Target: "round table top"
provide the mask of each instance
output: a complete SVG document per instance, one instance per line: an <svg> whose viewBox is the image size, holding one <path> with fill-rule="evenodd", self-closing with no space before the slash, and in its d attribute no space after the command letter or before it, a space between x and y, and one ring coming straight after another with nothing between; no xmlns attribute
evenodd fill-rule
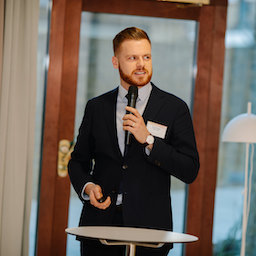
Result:
<svg viewBox="0 0 256 256"><path fill-rule="evenodd" d="M180 243L193 242L199 240L196 236L168 231L152 229L142 228L123 227L101 226L81 226L83 227L67 228L65 231L69 234L90 238L95 238L99 239L120 241L129 242L152 243Z"/></svg>

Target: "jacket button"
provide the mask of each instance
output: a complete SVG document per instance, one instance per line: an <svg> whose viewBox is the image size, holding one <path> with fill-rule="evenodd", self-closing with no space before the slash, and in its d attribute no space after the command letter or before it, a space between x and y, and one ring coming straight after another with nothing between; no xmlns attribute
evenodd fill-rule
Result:
<svg viewBox="0 0 256 256"><path fill-rule="evenodd" d="M155 164L158 166L162 165L161 164L158 160L155 160Z"/></svg>
<svg viewBox="0 0 256 256"><path fill-rule="evenodd" d="M125 170L128 168L128 165L124 164L123 166L122 164L122 169Z"/></svg>

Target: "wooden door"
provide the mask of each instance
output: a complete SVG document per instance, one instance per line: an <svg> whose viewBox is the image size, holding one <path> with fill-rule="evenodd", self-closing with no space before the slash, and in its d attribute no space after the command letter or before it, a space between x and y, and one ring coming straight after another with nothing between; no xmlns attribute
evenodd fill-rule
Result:
<svg viewBox="0 0 256 256"><path fill-rule="evenodd" d="M227 0L216 0L207 6L202 6L164 2L153 0L110 0L106 1L96 0L53 0L53 4L51 20L50 45L50 63L48 75L43 146L43 152L39 207L38 228L37 255L66 255L66 235L64 230L67 226L70 185L69 177L58 177L57 170L58 142L62 139L73 140L78 63L81 11L110 13L194 20L199 22L197 58L197 73L194 98L193 120L200 157L201 166L198 178L189 188L186 224L186 232L199 236L199 242L186 246L186 255L212 255L212 235L214 200L216 181L218 148L222 91L224 53L225 49L224 44L226 22Z"/></svg>

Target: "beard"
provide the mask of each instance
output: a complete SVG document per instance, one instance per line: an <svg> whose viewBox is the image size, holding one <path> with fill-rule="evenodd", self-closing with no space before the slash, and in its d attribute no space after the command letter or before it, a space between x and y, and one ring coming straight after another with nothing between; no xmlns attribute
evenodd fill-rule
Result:
<svg viewBox="0 0 256 256"><path fill-rule="evenodd" d="M147 69L137 70L133 71L131 75L129 75L125 74L119 65L119 72L120 76L122 79L123 80L130 85L139 86L143 86L149 83L151 79L152 75L152 71L150 74ZM142 71L146 72L147 75L145 77L137 78L139 79L134 79L132 76L132 74L136 72L137 71Z"/></svg>

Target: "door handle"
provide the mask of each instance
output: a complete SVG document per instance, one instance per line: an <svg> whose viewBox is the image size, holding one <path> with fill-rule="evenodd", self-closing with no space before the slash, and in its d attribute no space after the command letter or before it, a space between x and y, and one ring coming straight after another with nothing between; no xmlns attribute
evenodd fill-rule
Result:
<svg viewBox="0 0 256 256"><path fill-rule="evenodd" d="M59 177L66 177L68 173L68 169L67 166L69 161L71 157L71 153L73 152L74 146L73 142L68 141L70 140L62 139L64 140L60 140L59 144L58 153L58 165L57 172Z"/></svg>

